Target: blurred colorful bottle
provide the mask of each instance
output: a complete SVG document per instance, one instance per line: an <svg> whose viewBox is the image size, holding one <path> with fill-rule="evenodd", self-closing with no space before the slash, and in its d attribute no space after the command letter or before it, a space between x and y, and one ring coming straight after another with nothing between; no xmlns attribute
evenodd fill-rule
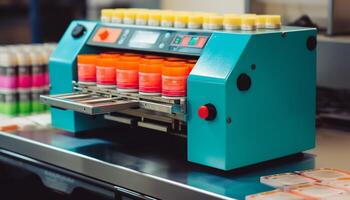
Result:
<svg viewBox="0 0 350 200"><path fill-rule="evenodd" d="M49 58L51 54L51 51L47 50L46 50L42 48L41 51L40 51L43 58L41 59L43 59L44 75L44 83L45 87L49 86L50 82L49 75L49 65L48 67L49 62Z"/></svg>
<svg viewBox="0 0 350 200"><path fill-rule="evenodd" d="M18 93L18 114L21 115L27 115L31 114L32 109L31 108L31 90L29 89L25 90L20 90Z"/></svg>
<svg viewBox="0 0 350 200"><path fill-rule="evenodd" d="M3 106L2 111L3 109L3 114L10 116L14 116L18 114L18 97L16 92L14 91L10 91L12 92L4 92L3 95Z"/></svg>
<svg viewBox="0 0 350 200"><path fill-rule="evenodd" d="M46 94L45 93L45 89L37 88L39 89L32 89L31 94L31 105L32 113L40 113L46 110L47 108L44 104L40 102L40 95Z"/></svg>
<svg viewBox="0 0 350 200"><path fill-rule="evenodd" d="M33 52L29 52L29 55L31 60L32 70L31 75L32 73L32 88L41 88L45 87L45 80L44 63L43 58L41 53L37 51L31 51Z"/></svg>
<svg viewBox="0 0 350 200"><path fill-rule="evenodd" d="M0 88L1 90L14 91L17 89L17 62L15 54L8 51L1 51L0 54Z"/></svg>
<svg viewBox="0 0 350 200"><path fill-rule="evenodd" d="M5 94L4 94L0 92L0 115L3 114L4 114L4 110L5 98Z"/></svg>
<svg viewBox="0 0 350 200"><path fill-rule="evenodd" d="M18 89L22 89L27 90L31 88L32 86L32 78L31 71L32 73L31 61L30 57L27 52L19 51L17 53L16 51L16 55L18 66Z"/></svg>

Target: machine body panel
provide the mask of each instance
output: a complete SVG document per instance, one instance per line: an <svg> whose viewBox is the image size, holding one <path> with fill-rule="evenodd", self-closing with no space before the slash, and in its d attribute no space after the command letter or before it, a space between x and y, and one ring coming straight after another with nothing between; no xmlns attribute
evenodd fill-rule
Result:
<svg viewBox="0 0 350 200"><path fill-rule="evenodd" d="M50 90L50 94L56 94L69 93L73 92L72 80L76 80L76 58L79 53L92 53L97 51L92 48L89 48L86 43L90 35L96 26L96 22L82 21L73 21L69 26L67 30L62 37L57 47L50 58L49 65L50 81L51 85ZM101 117L93 117L69 110L64 110L53 107L51 108L52 118L52 123L53 127L57 127L72 132L77 132L108 125L107 122ZM73 29L79 25L85 26L84 34L78 38L74 38L72 35Z"/></svg>
<svg viewBox="0 0 350 200"><path fill-rule="evenodd" d="M217 34L213 34L206 47L200 58L196 67L189 77L188 82L189 91L188 95L189 109L188 132L188 160L227 170L233 169L252 164L258 161L268 160L284 155L288 155L312 148L315 144L315 61L316 55L315 51L309 51L306 44L308 37L317 35L314 30L289 32L282 36L280 33L258 34L250 36L227 34L219 35L220 39L215 38ZM206 121L199 118L196 112L199 107L209 103L216 105L218 117L212 121ZM242 74L247 74L251 80L251 87L246 91L240 91L237 86L237 79ZM225 41L224 45L220 46Z"/></svg>
<svg viewBox="0 0 350 200"><path fill-rule="evenodd" d="M58 108L52 108L53 126L73 132L87 130L112 124L108 119L127 124L167 132L187 138L187 152L189 161L225 170L229 170L300 152L315 147L315 87L316 51L308 49L307 42L310 37L316 37L316 30L308 28L284 27L278 30L237 31L231 32L194 30L139 26L83 21L74 21L67 30L50 60L51 95L70 93L74 95L89 95L93 98L100 94L100 99L111 98L107 101L115 101L115 105L109 105L111 109L92 107L79 104L79 108L71 107L78 102L57 96L43 97L43 101ZM161 97L148 97L137 94L120 94L115 90L106 90L94 87L86 88L72 82L76 82L76 58L78 54L89 53L99 53L113 50L118 51L149 53L157 55L199 58L187 80L187 97L180 99L165 99ZM213 118L206 120L199 117L198 112L200 107L210 104L216 112ZM70 32L79 24L87 28L81 37L75 39ZM142 121L149 118L151 123ZM122 105L116 102L122 100ZM181 130L181 134L175 133Z"/></svg>

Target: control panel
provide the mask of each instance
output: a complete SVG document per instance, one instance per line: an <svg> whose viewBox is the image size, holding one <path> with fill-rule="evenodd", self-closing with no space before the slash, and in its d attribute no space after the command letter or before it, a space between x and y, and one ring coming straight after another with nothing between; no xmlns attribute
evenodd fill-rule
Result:
<svg viewBox="0 0 350 200"><path fill-rule="evenodd" d="M167 53L189 55L195 55L199 56L201 53L212 33L208 32L182 31L174 29L165 29L149 28L122 26L113 26L98 25L89 39L88 45L114 48L119 49L127 49L147 51Z"/></svg>

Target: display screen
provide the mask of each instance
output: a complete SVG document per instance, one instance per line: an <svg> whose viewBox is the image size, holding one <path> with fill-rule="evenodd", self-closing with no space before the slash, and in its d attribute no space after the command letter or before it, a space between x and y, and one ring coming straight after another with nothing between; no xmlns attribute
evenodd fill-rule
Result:
<svg viewBox="0 0 350 200"><path fill-rule="evenodd" d="M160 35L160 33L159 32L147 31L135 31L130 40L129 45L133 46L138 45L145 45L147 46L155 44Z"/></svg>

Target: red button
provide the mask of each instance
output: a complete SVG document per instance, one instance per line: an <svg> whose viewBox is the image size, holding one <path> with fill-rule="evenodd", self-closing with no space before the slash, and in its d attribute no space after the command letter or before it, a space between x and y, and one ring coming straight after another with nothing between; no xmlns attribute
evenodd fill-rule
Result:
<svg viewBox="0 0 350 200"><path fill-rule="evenodd" d="M122 32L122 30L120 29L112 28L102 27L98 29L92 40L93 42L102 43L115 43L118 39Z"/></svg>
<svg viewBox="0 0 350 200"><path fill-rule="evenodd" d="M108 30L104 30L103 32L99 33L99 36L101 40L106 40L108 38L109 34Z"/></svg>
<svg viewBox="0 0 350 200"><path fill-rule="evenodd" d="M208 107L204 105L205 106L200 106L198 110L198 114L200 118L205 119L207 119L209 116L209 109Z"/></svg>

